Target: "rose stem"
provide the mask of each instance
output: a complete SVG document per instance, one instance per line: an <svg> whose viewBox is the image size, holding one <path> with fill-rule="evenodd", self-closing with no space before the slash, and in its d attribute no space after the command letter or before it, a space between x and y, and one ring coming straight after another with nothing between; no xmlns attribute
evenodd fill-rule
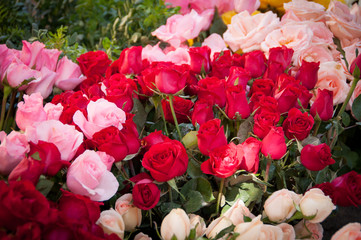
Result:
<svg viewBox="0 0 361 240"><path fill-rule="evenodd" d="M269 174L270 167L272 162L272 158L268 157L267 158L267 163L266 168L265 177L264 181L267 182L268 182Z"/></svg>
<svg viewBox="0 0 361 240"><path fill-rule="evenodd" d="M150 222L150 226L152 229L152 210L150 209L148 210Z"/></svg>
<svg viewBox="0 0 361 240"><path fill-rule="evenodd" d="M8 119L9 119L10 115L11 114L13 110L16 97L17 92L16 94L16 92L12 92L12 94L10 100L10 104L9 109L7 115L6 113L5 123L7 123ZM4 125L6 126L6 124Z"/></svg>
<svg viewBox="0 0 361 240"><path fill-rule="evenodd" d="M172 193L172 186L171 188L170 184L168 184L169 192L169 196L170 202L173 202Z"/></svg>
<svg viewBox="0 0 361 240"><path fill-rule="evenodd" d="M173 95L169 95L169 100L171 112L173 117L176 128L179 136L179 140L182 141L182 136L179 128L178 123L175 112L173 104Z"/></svg>
<svg viewBox="0 0 361 240"><path fill-rule="evenodd" d="M315 124L315 128L313 134L313 136L316 136L318 132L319 128L321 124L321 120L318 116L318 114L316 114L315 119L314 117L316 123Z"/></svg>
<svg viewBox="0 0 361 240"><path fill-rule="evenodd" d="M162 113L162 117L164 125L164 126L165 133L168 137L169 135L167 127L167 124L165 118L164 112L162 107L160 107Z"/></svg>
<svg viewBox="0 0 361 240"><path fill-rule="evenodd" d="M344 111L345 111L347 105L356 87L357 83L360 79L361 78L354 78L354 79L352 83L351 87L345 100L336 118L337 119L339 119Z"/></svg>
<svg viewBox="0 0 361 240"><path fill-rule="evenodd" d="M2 102L2 106L0 120L0 131L3 130L4 120L5 119L6 107L7 99L12 90L10 86L8 86L4 85L4 92Z"/></svg>
<svg viewBox="0 0 361 240"><path fill-rule="evenodd" d="M223 178L221 178L220 187L219 186L219 191L217 199L216 212L217 217L219 213L219 207L221 203L221 199L224 185L225 179Z"/></svg>

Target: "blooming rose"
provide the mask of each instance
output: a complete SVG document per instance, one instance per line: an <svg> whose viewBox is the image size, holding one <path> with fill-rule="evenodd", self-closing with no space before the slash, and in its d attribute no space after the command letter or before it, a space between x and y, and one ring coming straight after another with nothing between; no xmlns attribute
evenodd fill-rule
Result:
<svg viewBox="0 0 361 240"><path fill-rule="evenodd" d="M361 224L356 222L354 223L349 223L338 230L331 238L331 240L356 240L361 238Z"/></svg>
<svg viewBox="0 0 361 240"><path fill-rule="evenodd" d="M44 107L44 111L45 111L47 116L47 120L59 120L64 108L60 103L56 104L57 105L50 103L52 102L47 102Z"/></svg>
<svg viewBox="0 0 361 240"><path fill-rule="evenodd" d="M82 72L85 76L89 77L93 75L104 75L111 61L108 57L108 55L103 51L97 50L99 51L90 51L81 55L77 58L80 68Z"/></svg>
<svg viewBox="0 0 361 240"><path fill-rule="evenodd" d="M161 130L157 131L152 132L148 135L142 139L142 146L147 152L150 148L150 147L158 143L171 140L170 138L164 135L163 135Z"/></svg>
<svg viewBox="0 0 361 240"><path fill-rule="evenodd" d="M41 78L35 79L28 83L28 86L25 91L28 95L39 92L43 98L47 98L52 92L52 89L57 77L58 76L56 72L50 70L46 67L45 66L40 69ZM71 89L73 88L68 88Z"/></svg>
<svg viewBox="0 0 361 240"><path fill-rule="evenodd" d="M263 139L268 133L272 127L276 125L279 121L280 117L280 113L277 111L262 110L258 112L260 113L255 114L254 119L253 131L255 135L256 135L261 139Z"/></svg>
<svg viewBox="0 0 361 240"><path fill-rule="evenodd" d="M187 170L188 162L188 156L184 147L179 141L175 140L163 142L154 145L145 153L142 162L143 167L150 171L152 177L157 181L161 182L165 182L172 179L177 176L181 176Z"/></svg>
<svg viewBox="0 0 361 240"><path fill-rule="evenodd" d="M85 79L81 77L81 70L78 64L75 63L68 59L66 55L63 58L59 60L56 71L57 75L55 79L55 86L63 90L71 90L73 89L80 83Z"/></svg>
<svg viewBox="0 0 361 240"><path fill-rule="evenodd" d="M294 0L287 3L284 3L284 8L286 12L291 11L302 21L311 20L315 22L320 21L322 21L325 17L325 7L320 4L314 2L310 2L305 0Z"/></svg>
<svg viewBox="0 0 361 240"><path fill-rule="evenodd" d="M169 48L165 48L163 51L159 46L160 42L159 42L154 46L148 45L143 48L142 53L142 60L147 59L150 63L155 62L171 62L177 65L188 64L190 63L190 55L188 52L188 47L186 46L181 46L175 49L171 47Z"/></svg>
<svg viewBox="0 0 361 240"><path fill-rule="evenodd" d="M133 204L137 207L143 210L148 210L154 208L159 201L160 197L160 191L156 184L153 183L153 179L147 174L145 173L141 173L131 178L130 181L135 182L132 193L133 199Z"/></svg>
<svg viewBox="0 0 361 240"><path fill-rule="evenodd" d="M274 82L270 79L264 78L266 79L255 79L252 85L251 89L249 93L249 95L251 95L257 92L261 92L265 94L263 95L270 96L271 96L273 92L274 86Z"/></svg>
<svg viewBox="0 0 361 240"><path fill-rule="evenodd" d="M224 131L223 126L220 126L221 122L220 119L212 119L202 124L198 131L197 137L198 141L198 146L201 153L207 156L208 156L210 152L214 149L227 144L227 140Z"/></svg>
<svg viewBox="0 0 361 240"><path fill-rule="evenodd" d="M351 171L334 179L331 183L335 188L334 196L333 201L334 199L335 204L342 206L348 206L352 205L356 206L361 204L361 175L354 171Z"/></svg>
<svg viewBox="0 0 361 240"><path fill-rule="evenodd" d="M315 117L317 113L320 118L322 121L326 121L332 118L333 114L333 92L326 89L317 89L317 93L316 98L313 103L310 109L310 111L311 115Z"/></svg>
<svg viewBox="0 0 361 240"><path fill-rule="evenodd" d="M314 216L314 218L310 220L309 221L309 222L314 223L319 223L326 219L330 214L336 207L332 202L331 198L325 195L322 190L321 190L317 188L313 188L306 192L302 198L299 203L300 209L303 215L309 217Z"/></svg>
<svg viewBox="0 0 361 240"><path fill-rule="evenodd" d="M297 237L297 239L309 239L322 240L323 238L323 228L321 224L319 223L312 223L308 221L304 220L303 220L294 226L294 231Z"/></svg>
<svg viewBox="0 0 361 240"><path fill-rule="evenodd" d="M261 153L265 155L265 156L269 156L274 160L280 159L287 151L287 147L284 136L284 133L281 127L272 127L268 134L266 135L262 141Z"/></svg>
<svg viewBox="0 0 361 240"><path fill-rule="evenodd" d="M119 184L115 177L107 168L107 166L101 158L105 156L94 151L86 150L85 152L78 156L70 166L67 173L67 185L70 190L74 193L90 197L91 200L96 201L102 201L107 200L113 196L118 189Z"/></svg>
<svg viewBox="0 0 361 240"><path fill-rule="evenodd" d="M279 222L283 222L288 219L291 218L296 211L296 207L299 203L301 199L301 197L294 192L286 189L282 189L272 193L271 196L269 196L265 202L264 206L264 210L267 216L271 221L281 223Z"/></svg>
<svg viewBox="0 0 361 240"><path fill-rule="evenodd" d="M173 100L173 106L177 120L179 124L182 123L189 122L189 121L191 114L191 108L193 107L193 103L191 100L185 99L174 95ZM167 121L173 124L174 124L174 119L172 114L170 105L169 98L167 100L163 99L162 98L161 103L165 119Z"/></svg>
<svg viewBox="0 0 361 240"><path fill-rule="evenodd" d="M111 210L106 210L102 211L99 218L96 223L98 225L102 228L105 233L110 234L115 233L119 238L123 239L124 236L125 226L124 222L121 215L116 211L113 209L109 209Z"/></svg>
<svg viewBox="0 0 361 240"><path fill-rule="evenodd" d="M316 146L309 144L303 147L301 151L301 155L300 159L302 164L308 169L312 171L319 171L323 169L328 165L334 164L335 162L336 161L331 158L331 150L327 144L324 143Z"/></svg>
<svg viewBox="0 0 361 240"><path fill-rule="evenodd" d="M133 198L131 193L127 193L118 198L115 203L115 210L122 216L125 226L125 231L134 231L136 227L139 227L141 223L142 219L142 214L141 209L140 209L136 207L132 204Z"/></svg>
<svg viewBox="0 0 361 240"><path fill-rule="evenodd" d="M225 216L221 216L217 218L210 223L205 232L205 235L209 238L213 238L220 232L224 229L232 225L232 221L227 217Z"/></svg>
<svg viewBox="0 0 361 240"><path fill-rule="evenodd" d="M244 222L244 216L251 218L254 218L254 216L245 205L243 201L240 199L238 199L223 215L231 220L233 225L237 225Z"/></svg>
<svg viewBox="0 0 361 240"><path fill-rule="evenodd" d="M190 230L190 221L187 215L183 209L179 208L175 209L172 209L170 213L164 217L163 222L162 220L160 232L163 239L166 240L171 240L174 235L177 239L184 239L189 236Z"/></svg>
<svg viewBox="0 0 361 240"><path fill-rule="evenodd" d="M313 117L306 112L302 113L301 111L295 108L293 108L288 112L288 116L283 123L283 127L286 137L290 139L296 138L301 141L306 138L309 134L313 126L314 122L314 121Z"/></svg>

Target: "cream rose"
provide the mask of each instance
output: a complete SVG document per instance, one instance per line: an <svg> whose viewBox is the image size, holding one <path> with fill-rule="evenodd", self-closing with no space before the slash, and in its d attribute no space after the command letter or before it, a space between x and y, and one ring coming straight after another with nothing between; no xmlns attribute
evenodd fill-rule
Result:
<svg viewBox="0 0 361 240"><path fill-rule="evenodd" d="M312 223L308 221L304 221L304 219L294 226L294 230L296 234L297 239L306 239L321 240L323 237L323 228L321 224L319 223Z"/></svg>
<svg viewBox="0 0 361 240"><path fill-rule="evenodd" d="M111 210L106 210L101 212L100 216L96 223L98 225L102 228L105 233L110 234L114 233L122 239L124 238L124 234L125 226L122 217L118 212L113 209L109 209Z"/></svg>
<svg viewBox="0 0 361 240"><path fill-rule="evenodd" d="M178 208L176 209L172 209L170 213L164 217L164 218L161 225L161 235L164 240L171 240L173 236L175 236L180 240L185 239L190 233L190 221L187 215L183 209Z"/></svg>
<svg viewBox="0 0 361 240"><path fill-rule="evenodd" d="M299 204L300 208L301 211L304 216L316 216L308 222L315 223L319 223L326 219L330 214L336 207L332 202L331 198L329 196L325 196L325 195L322 190L317 188L313 188L306 192L302 198Z"/></svg>
<svg viewBox="0 0 361 240"><path fill-rule="evenodd" d="M340 229L332 236L331 240L357 240L361 238L361 224L359 223L350 223L344 226Z"/></svg>
<svg viewBox="0 0 361 240"><path fill-rule="evenodd" d="M280 223L282 224L277 225L282 231L283 232L283 236L282 240L295 240L296 237L294 227L292 225L285 223Z"/></svg>
<svg viewBox="0 0 361 240"><path fill-rule="evenodd" d="M230 208L225 212L223 216L225 216L229 218L232 221L233 225L237 225L244 222L244 216L251 217L249 218L254 218L254 216L245 205L243 201L240 199L233 204L231 208Z"/></svg>
<svg viewBox="0 0 361 240"><path fill-rule="evenodd" d="M224 216L221 216L211 222L207 229L205 233L208 238L213 238L220 232L224 229L232 225L232 221L228 218Z"/></svg>
<svg viewBox="0 0 361 240"><path fill-rule="evenodd" d="M280 227L267 224L263 224L261 228L260 237L259 236L258 240L283 240L283 232L281 228Z"/></svg>
<svg viewBox="0 0 361 240"><path fill-rule="evenodd" d="M315 22L324 20L325 16L325 7L317 3L304 0L294 0L292 1L284 4L283 6L286 12L292 11L301 21L309 20L313 20Z"/></svg>
<svg viewBox="0 0 361 240"><path fill-rule="evenodd" d="M193 214L189 214L188 216L190 220L190 228L193 229L195 228L196 232L196 238L202 237L205 233L206 229L207 229L206 226L204 219L198 215Z"/></svg>
<svg viewBox="0 0 361 240"><path fill-rule="evenodd" d="M125 231L134 231L136 227L139 227L141 223L142 219L142 214L141 209L138 208L133 205L132 202L133 199L132 194L128 193L129 194L125 194L119 198L117 200L115 204L115 210L122 216L125 226Z"/></svg>
<svg viewBox="0 0 361 240"><path fill-rule="evenodd" d="M256 217L250 222L242 223L241 223L236 226L234 230L234 232L240 233L239 234L239 236L235 239L238 240L247 240L251 239L258 240L261 234L261 229L263 225L263 223L260 219L261 217L260 215Z"/></svg>

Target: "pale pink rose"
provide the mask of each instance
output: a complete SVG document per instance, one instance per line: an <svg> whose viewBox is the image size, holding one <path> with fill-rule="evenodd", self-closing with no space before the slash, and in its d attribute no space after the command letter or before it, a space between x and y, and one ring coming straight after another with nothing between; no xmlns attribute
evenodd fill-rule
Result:
<svg viewBox="0 0 361 240"><path fill-rule="evenodd" d="M48 97L52 92L55 81L57 74L53 71L49 70L47 67L43 67L40 72L41 74L41 78L39 79L34 80L29 83L27 88L26 91L27 94L31 94L37 92L41 93L41 94L44 99Z"/></svg>
<svg viewBox="0 0 361 240"><path fill-rule="evenodd" d="M304 24L311 28L311 29L313 33L312 43L315 44L329 45L333 45L336 49L336 46L334 46L333 39L333 34L326 25L322 22L305 21Z"/></svg>
<svg viewBox="0 0 361 240"><path fill-rule="evenodd" d="M210 25L213 18L214 10L210 9L206 10L199 14L194 10L187 14L183 15L176 14L167 19L166 25L161 26L151 33L152 35L165 42L168 42L172 46L176 48L180 46L184 42L189 39L192 39L198 36L201 31L208 29Z"/></svg>
<svg viewBox="0 0 361 240"><path fill-rule="evenodd" d="M174 235L175 235L177 239L184 239L189 235L190 231L190 222L189 218L184 210L180 208L175 208L177 209L172 209L170 213L164 217L162 222L161 225L160 232L163 240L171 240Z"/></svg>
<svg viewBox="0 0 361 240"><path fill-rule="evenodd" d="M252 239L257 240L259 239L261 235L261 231L263 224L264 223L260 220L261 216L262 215L260 215L256 217L250 222L241 223L235 226L234 232L240 233L239 234L236 239L239 240L247 240Z"/></svg>
<svg viewBox="0 0 361 240"><path fill-rule="evenodd" d="M64 124L59 121L55 120L46 120L48 121L38 122L33 124L33 126L26 128L25 134L27 137L28 141L32 141L33 143L37 144L39 140L52 143L57 147L61 155L61 160L67 161L71 161L75 155L79 146L80 146L83 141L83 134L75 129L75 126L69 125Z"/></svg>
<svg viewBox="0 0 361 240"><path fill-rule="evenodd" d="M288 10L282 17L281 20L281 24L285 24L289 22L290 21L295 21L299 22L301 21L292 10Z"/></svg>
<svg viewBox="0 0 361 240"><path fill-rule="evenodd" d="M40 70L41 67L36 66L36 63L43 50L45 47L45 45L43 43L36 41L32 43L30 43L28 42L24 40L22 41L23 45L20 55L20 60L26 65L31 68L38 70Z"/></svg>
<svg viewBox="0 0 361 240"><path fill-rule="evenodd" d="M345 99L350 88L346 81L346 75L343 68L341 64L333 61L321 63L318 73L318 80L316 84L315 88L326 89L333 92L333 104L336 105L344 102Z"/></svg>
<svg viewBox="0 0 361 240"><path fill-rule="evenodd" d="M218 3L221 1L217 0L190 0L189 3L189 5L190 9L194 9L195 10L199 13L203 12L205 10L209 9L213 9L218 6L216 5L221 3ZM221 5L220 7L222 7Z"/></svg>
<svg viewBox="0 0 361 240"><path fill-rule="evenodd" d="M150 62L171 62L177 65L188 64L190 63L190 58L187 47L179 47L171 50L165 51L163 51L159 46L159 42L158 44L152 47L151 45L148 45L142 49L142 59L146 59Z"/></svg>
<svg viewBox="0 0 361 240"><path fill-rule="evenodd" d="M312 223L308 221L303 220L294 226L294 230L296 234L297 239L301 239L318 240L322 240L323 238L323 228L321 224L319 223Z"/></svg>
<svg viewBox="0 0 361 240"><path fill-rule="evenodd" d="M110 171L111 171L111 169L115 160L112 156L105 153L106 152L97 151L97 153L103 162L107 167L107 170Z"/></svg>
<svg viewBox="0 0 361 240"><path fill-rule="evenodd" d="M41 68L45 67L49 69L51 71L55 71L57 65L58 59L61 53L62 52L56 49L48 49L44 48L38 56L37 58L36 65L36 70L41 70Z"/></svg>
<svg viewBox="0 0 361 240"><path fill-rule="evenodd" d="M55 80L55 86L63 90L71 90L73 89L85 79L80 76L82 75L80 67L75 63L70 60L65 56L60 60L59 60L56 71L57 75L56 79Z"/></svg>
<svg viewBox="0 0 361 240"><path fill-rule="evenodd" d="M19 132L13 131L8 135L2 130L0 133L0 174L4 175L8 175L25 156L25 154L29 152L30 148L27 139L25 135Z"/></svg>
<svg viewBox="0 0 361 240"><path fill-rule="evenodd" d="M261 231L260 236L258 239L259 240L283 240L283 232L281 228L280 227L267 224L263 224L260 231Z"/></svg>
<svg viewBox="0 0 361 240"><path fill-rule="evenodd" d="M56 105L49 102L45 104L44 109L45 112L47 117L46 116L46 120L59 120L60 117L62 113L63 109L63 107L61 103L59 103Z"/></svg>
<svg viewBox="0 0 361 240"><path fill-rule="evenodd" d="M5 76L5 74L6 70L11 63L12 63L15 58L14 50L13 52L12 49L8 49L6 45L4 44L0 44L0 63L1 61L0 70L0 82L2 82L2 81Z"/></svg>
<svg viewBox="0 0 361 240"><path fill-rule="evenodd" d="M285 223L280 223L282 224L277 225L282 231L283 232L283 236L282 240L295 240L296 234L295 236L295 231L293 226L289 224Z"/></svg>
<svg viewBox="0 0 361 240"><path fill-rule="evenodd" d="M234 8L236 12L241 12L245 10L249 12L251 14L259 8L260 4L260 0L234 0Z"/></svg>
<svg viewBox="0 0 361 240"><path fill-rule="evenodd" d="M151 238L147 235L141 232L137 234L134 238L134 240L152 240L152 238Z"/></svg>
<svg viewBox="0 0 361 240"><path fill-rule="evenodd" d="M189 8L190 0L165 0L164 2L165 4L170 6L173 7L177 7L177 6L181 7L180 12L182 14L184 14L189 13L190 9Z"/></svg>
<svg viewBox="0 0 361 240"><path fill-rule="evenodd" d="M125 238L124 237L125 226L123 221L122 216L113 209L109 209L109 210L102 211L99 218L96 223L98 225L102 228L105 233L109 234L109 235L114 233L115 234L121 239Z"/></svg>
<svg viewBox="0 0 361 240"><path fill-rule="evenodd" d="M351 40L355 38L361 38L361 23L360 10L359 6L355 6L352 10L354 10L351 12L347 5L339 1L331 1L328 7L327 12L327 20L326 22L328 26L337 38L341 39L347 39Z"/></svg>
<svg viewBox="0 0 361 240"><path fill-rule="evenodd" d="M344 226L340 229L332 236L331 240L357 240L361 239L361 224L356 222L354 223L350 223Z"/></svg>
<svg viewBox="0 0 361 240"><path fill-rule="evenodd" d="M213 60L213 57L214 53L223 51L228 50L226 44L223 39L219 34L215 33L213 33L205 39L204 40L202 44L202 46L208 46L211 50L211 60Z"/></svg>
<svg viewBox="0 0 361 240"><path fill-rule="evenodd" d="M279 26L280 21L276 14L269 11L265 13L260 13L253 16L248 13L248 11L244 11L239 13L232 17L231 24L227 25L228 29L226 31L223 35L224 40L234 52L240 49L244 52L248 52L260 49L260 45L264 40L267 35Z"/></svg>
<svg viewBox="0 0 361 240"><path fill-rule="evenodd" d="M301 21L310 20L315 21L313 22L319 21L323 21L325 18L325 7L320 4L313 2L305 0L294 0L292 1L284 4L283 6L287 14L288 11L293 11L294 13Z"/></svg>
<svg viewBox="0 0 361 240"><path fill-rule="evenodd" d="M82 112L78 110L73 116L73 120L76 125L81 129L86 137L90 139L92 138L93 134L103 129L112 126L116 126L120 131L123 127L122 124L125 123L126 115L124 111L116 106L117 105L102 98L95 101L91 101L88 103L87 110L88 115L86 119Z"/></svg>
<svg viewBox="0 0 361 240"><path fill-rule="evenodd" d="M287 24L283 25L278 29L274 30L267 35L265 39L261 44L261 47L267 56L270 48L285 46L294 50L293 61L295 61L300 52L308 48L311 44L313 36L313 32L311 28L304 24L297 22L288 22Z"/></svg>
<svg viewBox="0 0 361 240"><path fill-rule="evenodd" d="M115 210L122 216L125 226L125 231L134 231L136 227L139 227L141 223L142 219L142 214L141 209L140 209L136 207L132 204L133 198L131 193L127 193L118 198L115 204Z"/></svg>
<svg viewBox="0 0 361 240"><path fill-rule="evenodd" d="M40 72L32 69L28 66L16 59L8 66L4 74L4 78L3 81L4 83L5 79L7 84L14 88L17 87L26 80L39 81L40 81L42 76ZM27 84L20 89L21 90L25 90L28 85Z"/></svg>
<svg viewBox="0 0 361 240"><path fill-rule="evenodd" d="M301 198L299 195L292 191L286 189L282 189L272 193L265 202L264 206L264 210L267 216L271 221L279 223L291 218L296 211L296 207L295 206L299 204Z"/></svg>
<svg viewBox="0 0 361 240"><path fill-rule="evenodd" d="M73 161L68 170L67 175L67 186L73 193L82 195L87 196L94 201L105 201L111 198L118 191L119 184L113 173L107 170L107 166L103 162L100 155L96 152L91 150L86 150Z"/></svg>
<svg viewBox="0 0 361 240"><path fill-rule="evenodd" d="M223 0L216 0L215 2L215 6L218 10L219 13L222 14L224 13L235 9L234 0L225 1Z"/></svg>
<svg viewBox="0 0 361 240"><path fill-rule="evenodd" d="M313 189L308 190L304 195L299 203L299 206L301 211L303 215L309 217L314 216L314 218L310 220L309 221L309 222L314 223L319 223L326 219L336 207L332 202L331 198L329 196L325 196L325 195L321 189L317 188L313 188Z"/></svg>
<svg viewBox="0 0 361 240"><path fill-rule="evenodd" d="M24 101L19 102L18 104L15 121L16 121L17 126L23 131L25 131L28 126L32 126L34 123L41 122L47 120L46 112L45 111L43 107L43 98L40 93L34 93L30 95L24 95Z"/></svg>
<svg viewBox="0 0 361 240"><path fill-rule="evenodd" d="M225 216L221 216L212 221L207 228L205 232L205 235L209 238L213 238L220 232L224 229L232 225L232 221L227 217Z"/></svg>
<svg viewBox="0 0 361 240"><path fill-rule="evenodd" d="M312 44L308 47L310 48L304 49L305 50L299 52L297 59L295 63L298 67L302 65L302 60L304 60L308 62L318 62L322 63L332 61L334 61L334 58L332 52L327 45L316 44Z"/></svg>
<svg viewBox="0 0 361 240"><path fill-rule="evenodd" d="M205 233L206 229L207 229L206 224L204 220L201 216L193 214L188 214L188 216L190 220L190 230L195 229L196 234L196 238L202 237Z"/></svg>
<svg viewBox="0 0 361 240"><path fill-rule="evenodd" d="M244 222L244 216L251 218L254 218L254 216L245 205L243 201L240 199L238 199L232 206L232 207L227 210L223 215L230 219L232 221L233 225L237 225Z"/></svg>

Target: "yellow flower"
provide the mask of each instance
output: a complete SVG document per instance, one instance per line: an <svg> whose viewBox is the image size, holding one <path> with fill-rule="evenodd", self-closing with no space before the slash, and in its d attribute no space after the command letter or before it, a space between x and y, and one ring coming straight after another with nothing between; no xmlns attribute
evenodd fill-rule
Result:
<svg viewBox="0 0 361 240"><path fill-rule="evenodd" d="M229 11L221 15L221 17L223 21L226 25L231 24L231 20L233 16L237 14L234 10L230 11Z"/></svg>
<svg viewBox="0 0 361 240"><path fill-rule="evenodd" d="M278 9L277 10L277 11L284 12L283 5L283 3L286 3L292 1L290 0L260 0L261 5L260 6L261 9L268 9L269 7Z"/></svg>
<svg viewBox="0 0 361 240"><path fill-rule="evenodd" d="M192 39L188 39L187 41L189 46L191 46L189 47L193 46L194 42L194 40Z"/></svg>
<svg viewBox="0 0 361 240"><path fill-rule="evenodd" d="M330 0L314 0L312 1L318 3L322 5L327 9L330 2ZM345 1L343 0L337 0L343 3L345 3Z"/></svg>

